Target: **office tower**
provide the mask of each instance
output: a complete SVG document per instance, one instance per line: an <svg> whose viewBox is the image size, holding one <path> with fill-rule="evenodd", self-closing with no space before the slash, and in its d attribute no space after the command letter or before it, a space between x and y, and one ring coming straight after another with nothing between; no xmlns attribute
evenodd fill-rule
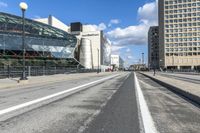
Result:
<svg viewBox="0 0 200 133"><path fill-rule="evenodd" d="M149 69L159 69L159 27L157 26L153 26L149 28L148 37L148 65Z"/></svg>
<svg viewBox="0 0 200 133"><path fill-rule="evenodd" d="M159 0L159 44L160 48L159 53L159 58L160 56L159 63L161 68L176 69L193 69L198 66L200 65L200 0Z"/></svg>

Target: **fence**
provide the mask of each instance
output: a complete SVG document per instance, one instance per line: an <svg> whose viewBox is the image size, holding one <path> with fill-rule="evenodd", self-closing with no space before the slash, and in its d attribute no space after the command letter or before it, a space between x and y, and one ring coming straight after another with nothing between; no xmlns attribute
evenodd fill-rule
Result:
<svg viewBox="0 0 200 133"><path fill-rule="evenodd" d="M75 73L83 73L95 72L99 71L96 69L79 69L75 68L59 67L53 67L37 66L27 66L26 69L26 75L29 76L36 76L49 75L58 74ZM23 67L6 66L2 67L0 67L0 78L14 78L19 77L21 76L23 71Z"/></svg>

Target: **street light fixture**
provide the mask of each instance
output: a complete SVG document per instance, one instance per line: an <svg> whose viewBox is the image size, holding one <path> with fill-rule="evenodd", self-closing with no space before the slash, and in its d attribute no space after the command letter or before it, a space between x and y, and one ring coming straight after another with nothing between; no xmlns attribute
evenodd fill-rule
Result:
<svg viewBox="0 0 200 133"><path fill-rule="evenodd" d="M28 5L24 2L21 2L19 5L22 11L26 11L28 9Z"/></svg>
<svg viewBox="0 0 200 133"><path fill-rule="evenodd" d="M99 49L97 47L97 53L98 51L97 55L98 53L98 69L97 73L101 72L100 71L99 68L100 70L99 59Z"/></svg>
<svg viewBox="0 0 200 133"><path fill-rule="evenodd" d="M22 37L22 43L23 57L23 70L22 75L20 79L21 80L27 80L25 68L25 55L26 51L25 46L25 12L28 8L28 6L25 2L21 2L19 5L22 11L22 22L23 26Z"/></svg>

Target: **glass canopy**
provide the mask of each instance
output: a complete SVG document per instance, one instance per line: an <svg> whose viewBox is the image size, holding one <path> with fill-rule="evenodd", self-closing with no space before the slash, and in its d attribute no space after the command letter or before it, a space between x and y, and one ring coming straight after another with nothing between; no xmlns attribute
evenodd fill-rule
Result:
<svg viewBox="0 0 200 133"><path fill-rule="evenodd" d="M28 19L25 19L25 36L26 54L26 58L53 59L57 59L55 60L62 59L66 59L66 61L68 61L70 57L70 62L72 62L72 60L77 63L72 63L77 65L79 64L75 58L74 52L77 45L77 38L73 35L61 30L45 24ZM18 58L22 57L22 19L21 17L5 13L0 12L0 57L2 58L6 56L10 58Z"/></svg>

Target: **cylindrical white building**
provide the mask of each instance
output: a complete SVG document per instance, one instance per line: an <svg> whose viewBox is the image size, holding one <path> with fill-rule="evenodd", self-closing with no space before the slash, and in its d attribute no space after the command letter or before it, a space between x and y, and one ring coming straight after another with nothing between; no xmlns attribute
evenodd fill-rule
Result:
<svg viewBox="0 0 200 133"><path fill-rule="evenodd" d="M92 69L93 64L92 61L92 50L91 41L89 39L85 38L81 38L80 51L80 55L79 60L80 58L80 62L85 68L89 69Z"/></svg>

